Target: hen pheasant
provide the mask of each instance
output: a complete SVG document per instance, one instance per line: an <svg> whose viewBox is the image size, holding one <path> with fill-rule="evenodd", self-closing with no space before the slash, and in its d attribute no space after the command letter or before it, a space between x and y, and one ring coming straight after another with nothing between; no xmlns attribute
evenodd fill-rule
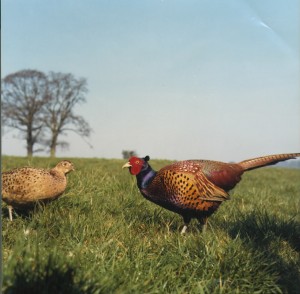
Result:
<svg viewBox="0 0 300 294"><path fill-rule="evenodd" d="M47 170L38 168L28 167L18 168L2 173L2 200L8 204L9 217L12 222L12 209L13 207L22 209L32 207L38 201L50 201L55 199L62 195L66 188L67 182L66 174L74 170L74 164L67 160L63 160L57 164L54 168Z"/></svg>
<svg viewBox="0 0 300 294"><path fill-rule="evenodd" d="M273 164L300 156L300 152L291 154L283 154L260 157L243 161L239 163L225 163L216 161L204 160L189 160L176 162L163 168L158 171L154 171L149 164L149 155L144 158L132 157L129 160L122 168L128 167L131 174L136 175L137 181L137 185L142 195L147 199L161 206L182 216L184 221L184 226L181 233L185 232L192 218L196 218L199 222L203 229L205 229L207 218L216 211L222 202L229 199L228 191L234 188L241 179L242 174L246 171Z"/></svg>

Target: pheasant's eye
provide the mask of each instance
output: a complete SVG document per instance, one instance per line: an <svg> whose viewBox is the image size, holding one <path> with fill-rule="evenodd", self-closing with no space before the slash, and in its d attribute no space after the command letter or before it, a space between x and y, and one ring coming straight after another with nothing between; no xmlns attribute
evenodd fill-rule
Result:
<svg viewBox="0 0 300 294"><path fill-rule="evenodd" d="M134 162L137 164L139 164L141 162L138 160Z"/></svg>

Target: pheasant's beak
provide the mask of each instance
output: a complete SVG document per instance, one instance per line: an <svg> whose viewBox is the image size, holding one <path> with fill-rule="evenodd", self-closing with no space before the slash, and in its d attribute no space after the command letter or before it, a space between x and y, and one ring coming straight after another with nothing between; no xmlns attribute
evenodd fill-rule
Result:
<svg viewBox="0 0 300 294"><path fill-rule="evenodd" d="M69 172L75 171L75 168L73 167L69 169L66 173L71 173Z"/></svg>
<svg viewBox="0 0 300 294"><path fill-rule="evenodd" d="M127 163L126 163L122 166L122 170L124 168L128 168L132 166L128 161Z"/></svg>

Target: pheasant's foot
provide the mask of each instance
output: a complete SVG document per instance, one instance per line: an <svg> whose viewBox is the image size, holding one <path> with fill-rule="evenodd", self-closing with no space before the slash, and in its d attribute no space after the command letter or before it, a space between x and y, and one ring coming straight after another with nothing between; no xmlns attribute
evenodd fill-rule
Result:
<svg viewBox="0 0 300 294"><path fill-rule="evenodd" d="M203 218L200 218L198 219L200 228L200 231L203 233L205 233L207 228L207 217Z"/></svg>

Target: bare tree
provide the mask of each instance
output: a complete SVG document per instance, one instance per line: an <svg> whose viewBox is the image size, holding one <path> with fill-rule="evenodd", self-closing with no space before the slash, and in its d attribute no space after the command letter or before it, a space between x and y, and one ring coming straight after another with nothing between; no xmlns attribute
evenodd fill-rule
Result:
<svg viewBox="0 0 300 294"><path fill-rule="evenodd" d="M74 107L79 104L86 102L85 95L87 92L87 83L85 79L77 79L71 74L55 73L51 72L48 77L48 94L50 99L46 106L46 114L43 121L50 132L50 138L47 143L50 148L50 156L54 158L57 146L65 147L69 146L67 142L58 140L60 135L65 135L67 131L72 131L76 133L84 139L90 136L91 130L89 125L83 117L74 113Z"/></svg>
<svg viewBox="0 0 300 294"><path fill-rule="evenodd" d="M127 159L133 156L137 156L137 153L135 151L131 150L124 150L122 151L123 159Z"/></svg>
<svg viewBox="0 0 300 294"><path fill-rule="evenodd" d="M47 77L41 72L33 70L23 70L6 76L2 81L2 88L1 92L2 96L1 105L2 122L5 127L11 128L19 130L23 138L26 139L27 145L27 156L31 156L38 150L34 150L34 145L41 142L40 141L43 131L43 127L44 105L48 102L47 91Z"/></svg>

